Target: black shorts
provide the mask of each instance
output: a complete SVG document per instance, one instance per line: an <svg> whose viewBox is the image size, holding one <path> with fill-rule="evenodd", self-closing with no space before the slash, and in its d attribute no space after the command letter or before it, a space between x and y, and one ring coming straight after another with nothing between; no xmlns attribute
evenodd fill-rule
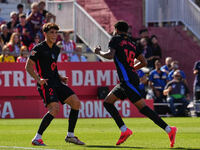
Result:
<svg viewBox="0 0 200 150"><path fill-rule="evenodd" d="M73 90L67 86L61 83L60 82L59 86L55 86L57 87L50 85L52 84L45 85L41 87L38 87L38 92L39 90L40 95L42 98L45 105L45 107L52 102L58 102L60 101L63 105L64 103L64 101L69 97L74 94Z"/></svg>
<svg viewBox="0 0 200 150"><path fill-rule="evenodd" d="M117 97L122 100L126 99L127 98L133 103L134 103L141 99L142 97L142 95L139 89L138 85L135 85L127 81L128 82L122 82L118 84L113 88L111 92Z"/></svg>

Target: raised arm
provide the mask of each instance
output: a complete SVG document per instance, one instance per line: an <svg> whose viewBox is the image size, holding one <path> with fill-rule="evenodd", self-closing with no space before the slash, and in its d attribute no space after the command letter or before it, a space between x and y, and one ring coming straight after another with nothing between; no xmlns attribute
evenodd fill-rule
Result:
<svg viewBox="0 0 200 150"><path fill-rule="evenodd" d="M106 52L101 51L101 47L97 47L96 49L95 47L95 52L96 54L101 56L107 59L113 59L115 54L115 49L111 48Z"/></svg>
<svg viewBox="0 0 200 150"><path fill-rule="evenodd" d="M26 21L27 22L29 22L32 18L32 17L34 14L34 12L32 12L27 16Z"/></svg>

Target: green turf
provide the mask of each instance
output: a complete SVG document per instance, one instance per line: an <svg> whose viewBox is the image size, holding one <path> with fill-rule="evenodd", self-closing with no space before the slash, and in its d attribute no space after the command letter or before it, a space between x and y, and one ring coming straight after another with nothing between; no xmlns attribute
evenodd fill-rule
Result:
<svg viewBox="0 0 200 150"><path fill-rule="evenodd" d="M44 143L49 146L43 147L36 147L31 145L31 140L35 134L40 123L41 119L0 119L0 149L4 149L6 150L15 148L9 147L1 147L4 146L11 146L31 148L31 147L39 149L54 149L77 150L111 150L115 149L119 150L134 149L132 150L140 149L138 150L144 149L151 150L155 149L159 150L164 149L169 149L169 142L168 137L166 133L147 118L130 118L124 120L128 127L133 130L135 136L131 136L125 143L120 146L114 146L120 134L119 130L112 119L79 119L77 125L75 134L88 145L84 146L79 146L67 143L65 143L64 139L67 133L68 121L67 119L55 119L46 131L43 136ZM174 125L178 127L178 131L176 139L175 149L183 149L195 150L200 149L200 118L164 118L165 121L171 125Z"/></svg>

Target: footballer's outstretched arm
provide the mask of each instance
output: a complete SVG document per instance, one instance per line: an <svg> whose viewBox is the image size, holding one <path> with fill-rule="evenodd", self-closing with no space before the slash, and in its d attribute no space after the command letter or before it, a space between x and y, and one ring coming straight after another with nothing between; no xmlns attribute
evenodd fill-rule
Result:
<svg viewBox="0 0 200 150"><path fill-rule="evenodd" d="M142 68L143 67L147 66L147 61L146 60L142 54L140 54L137 58L138 62L139 61L137 64L136 63L134 67L136 71L137 70L138 70Z"/></svg>
<svg viewBox="0 0 200 150"><path fill-rule="evenodd" d="M102 50L100 49L102 48L98 47L96 49L95 47L95 52L96 54L101 56L107 59L113 59L115 54L115 49L110 48L107 52L100 51Z"/></svg>

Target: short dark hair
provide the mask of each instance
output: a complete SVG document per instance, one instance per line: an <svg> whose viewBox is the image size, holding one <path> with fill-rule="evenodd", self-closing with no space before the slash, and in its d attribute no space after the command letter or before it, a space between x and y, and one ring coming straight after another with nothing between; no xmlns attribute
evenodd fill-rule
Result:
<svg viewBox="0 0 200 150"><path fill-rule="evenodd" d="M45 2L43 1L41 1L37 4L39 5L44 4L45 6Z"/></svg>
<svg viewBox="0 0 200 150"><path fill-rule="evenodd" d="M24 13L20 13L22 14L19 14L19 18L26 18L26 15Z"/></svg>
<svg viewBox="0 0 200 150"><path fill-rule="evenodd" d="M117 22L114 26L116 29L122 32L127 32L129 27L128 23L122 20L121 20Z"/></svg>
<svg viewBox="0 0 200 150"><path fill-rule="evenodd" d="M140 35L145 32L148 32L148 29L141 29L139 32Z"/></svg>
<svg viewBox="0 0 200 150"><path fill-rule="evenodd" d="M21 3L17 5L17 9L23 8L24 7L23 4L21 4Z"/></svg>
<svg viewBox="0 0 200 150"><path fill-rule="evenodd" d="M58 24L57 26L55 23L47 23L45 24L44 24L42 28L43 32L47 33L48 31L52 29L59 30Z"/></svg>

